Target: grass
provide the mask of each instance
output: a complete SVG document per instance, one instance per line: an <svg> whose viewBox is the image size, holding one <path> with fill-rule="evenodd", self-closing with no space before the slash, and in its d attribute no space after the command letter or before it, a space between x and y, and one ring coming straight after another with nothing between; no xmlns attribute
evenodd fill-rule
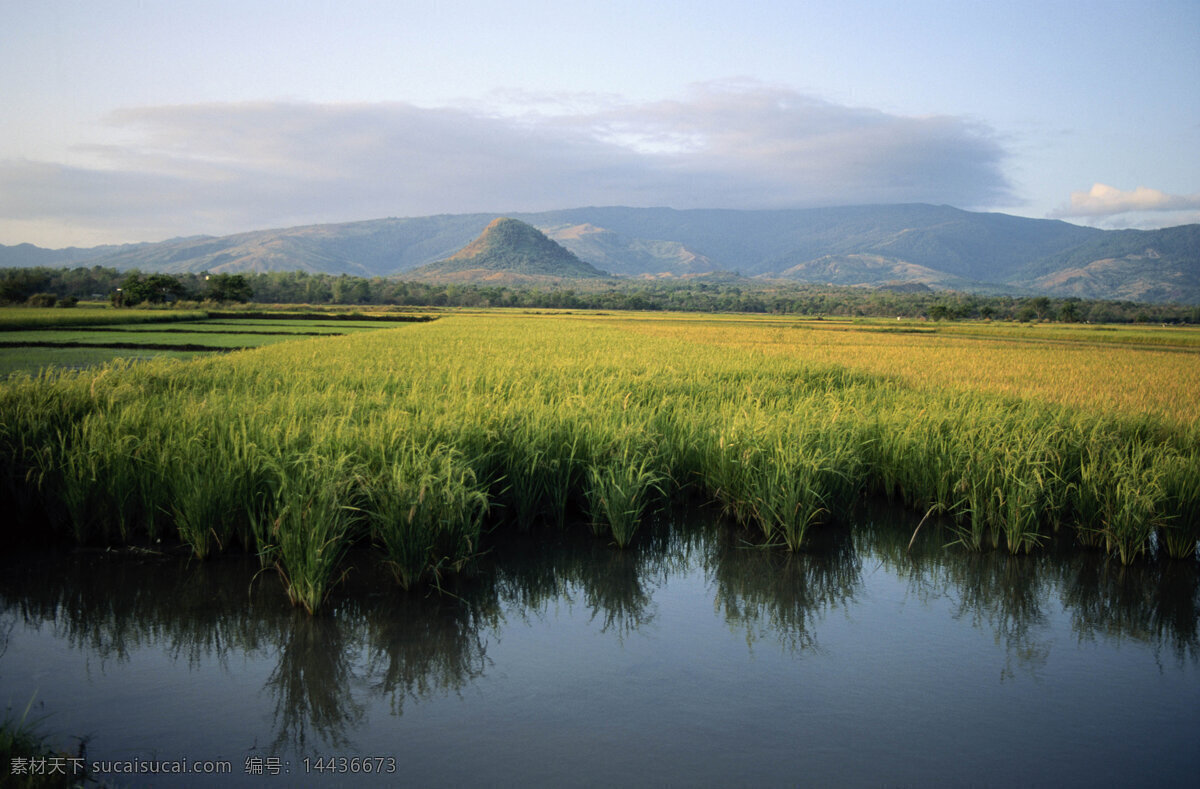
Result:
<svg viewBox="0 0 1200 789"><path fill-rule="evenodd" d="M371 538L380 548L399 585L407 589L414 586L427 574L438 580L443 573L459 571L479 550L482 525L489 508L489 499L474 472L458 451L445 445L430 446L406 439L376 459L376 468L365 485Z"/></svg>
<svg viewBox="0 0 1200 789"><path fill-rule="evenodd" d="M4 719L0 723L0 786L18 789L34 789L82 786L85 778L83 753L72 754L54 749L49 743L49 737L41 731L43 721L29 718L33 703L32 698L19 716L15 716L11 708L6 710Z"/></svg>
<svg viewBox="0 0 1200 789"><path fill-rule="evenodd" d="M336 581L344 558L358 529L359 509L355 506L359 471L345 455L332 457L316 452L308 452L268 461L272 490L266 517L257 520L253 527L258 539L258 553L263 564L277 570L293 605L301 606L311 614L317 610Z"/></svg>
<svg viewBox="0 0 1200 789"><path fill-rule="evenodd" d="M0 331L21 330L37 328L145 323L162 323L202 319L207 317L207 313L199 310L145 309L117 309L106 307L48 308L20 307L2 307L0 311Z"/></svg>
<svg viewBox="0 0 1200 789"><path fill-rule="evenodd" d="M151 310L0 308L0 376L5 377L24 372L35 376L46 370L79 370L116 359L191 358L200 353L243 349L298 339L311 335L331 336L394 328L406 322L337 319L337 313L296 320L287 313L278 313L281 317L228 317L209 320L204 312L188 311Z"/></svg>
<svg viewBox="0 0 1200 789"><path fill-rule="evenodd" d="M206 332L202 336L198 333L142 330L128 331L92 331L86 328L74 330L11 331L0 336L0 342L10 346L44 344L81 344L101 346L120 346L128 344L162 346L181 346L202 345L213 349L242 348L269 344L295 339L295 336L254 333L224 333Z"/></svg>
<svg viewBox="0 0 1200 789"><path fill-rule="evenodd" d="M809 550L814 530L842 519L864 495L880 494L919 513L941 512L956 526L960 544L972 550L1037 551L1056 530L1128 564L1151 552L1190 557L1200 536L1200 441L1191 354L1128 346L1080 350L1040 344L1020 354L1049 366L1016 397L1001 369L1015 360L1009 340L855 330L805 331L800 320L718 317L493 314L484 312L342 336L308 338L182 364L166 361L109 365L73 374L13 378L0 386L0 504L19 517L5 536L17 542L35 529L69 540L102 544L178 538L199 557L236 549L255 551L281 578L297 606L317 612L342 574L345 551L371 545L402 587L436 583L468 566L494 528L567 528L586 523L621 547L635 541L653 506L716 500L744 530L742 538L795 553ZM1086 388L1087 397L1065 398L1050 379ZM1154 409L1135 407L1152 390ZM917 374L923 361L935 380Z"/></svg>
<svg viewBox="0 0 1200 789"><path fill-rule="evenodd" d="M641 445L634 437L622 437L603 452L605 459L588 465L586 479L586 496L594 530L599 533L606 527L618 546L624 548L631 542L651 498L664 493L663 484L665 477L656 467L658 459L652 446Z"/></svg>
<svg viewBox="0 0 1200 789"><path fill-rule="evenodd" d="M134 361L144 361L150 359L192 359L206 351L179 351L152 349L139 350L77 347L53 348L41 347L7 348L0 347L0 378L6 378L15 374L24 373L36 376L45 370L75 371L95 367L119 359Z"/></svg>
<svg viewBox="0 0 1200 789"><path fill-rule="evenodd" d="M644 316L632 319L611 318L636 332L657 337L682 339L785 361L833 365L874 375L900 379L912 386L934 391L950 389L998 394L1088 410L1137 416L1151 415L1192 425L1200 420L1200 400L1191 394L1200 390L1200 350L1148 348L1113 341L1106 344L1081 343L1014 342L1009 336L1024 329L1011 324L970 324L971 336L958 336L969 327L957 324L927 332L928 323L904 322L891 327L920 329L916 332L880 332L876 323L861 324L778 319L742 320L736 316L719 316L693 320L677 317ZM1139 337L1156 332L1172 338L1185 331L1194 338L1196 329L1107 327L1118 336L1129 331Z"/></svg>

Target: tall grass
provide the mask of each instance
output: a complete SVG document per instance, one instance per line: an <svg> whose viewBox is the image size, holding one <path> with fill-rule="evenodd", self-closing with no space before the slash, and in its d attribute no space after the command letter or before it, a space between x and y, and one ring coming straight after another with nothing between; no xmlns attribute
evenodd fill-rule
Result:
<svg viewBox="0 0 1200 789"><path fill-rule="evenodd" d="M398 583L406 589L412 587L427 573L438 579L443 573L457 571L479 551L482 524L490 503L484 488L458 451L445 445L429 446L411 441L406 441L380 458L384 462L370 476L365 486L371 538L381 547Z"/></svg>
<svg viewBox="0 0 1200 789"><path fill-rule="evenodd" d="M177 538L200 557L235 548L254 550L283 577L297 605L316 611L341 574L343 554L354 544L373 544L403 587L434 581L463 568L482 548L486 526L563 527L587 521L619 545L628 544L658 499L715 500L759 542L802 551L821 524L841 518L863 493L879 492L916 511L941 511L958 525L960 543L971 549L1036 550L1055 529L1073 529L1079 540L1128 563L1159 546L1173 556L1192 556L1200 528L1200 424L1186 410L1167 417L1064 405L1038 395L1020 400L991 390L964 388L965 372L942 388L830 364L830 354L794 342L785 322L589 316L461 315L384 332L305 340L181 364L153 361L0 383L0 505L20 520L5 527L10 542L46 532L80 542L114 543ZM947 358L962 360L960 344L975 342L971 364L985 366L1009 356L981 341L954 337ZM1160 386L1172 386L1170 369L1152 368Z"/></svg>
<svg viewBox="0 0 1200 789"><path fill-rule="evenodd" d="M260 536L259 553L264 562L273 564L282 578L290 601L312 613L320 607L336 578L346 552L355 539L359 508L355 507L361 472L350 458L307 452L275 461L270 468L274 485L273 516Z"/></svg>
<svg viewBox="0 0 1200 789"><path fill-rule="evenodd" d="M625 547L631 542L652 497L663 494L665 477L657 468L657 458L652 446L627 435L616 439L587 470L586 494L593 527L598 533L606 527L619 547Z"/></svg>

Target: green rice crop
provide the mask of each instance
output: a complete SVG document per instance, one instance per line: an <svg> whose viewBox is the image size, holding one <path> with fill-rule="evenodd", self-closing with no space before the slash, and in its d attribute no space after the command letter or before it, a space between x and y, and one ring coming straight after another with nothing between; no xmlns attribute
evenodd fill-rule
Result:
<svg viewBox="0 0 1200 789"><path fill-rule="evenodd" d="M149 359L191 359L207 351L177 351L146 348L135 350L126 349L75 347L54 348L44 347L0 347L0 380L16 374L25 373L36 376L43 371L51 370L70 371L93 367L119 359L142 361Z"/></svg>
<svg viewBox="0 0 1200 789"><path fill-rule="evenodd" d="M192 327L211 328L215 330L228 327L230 329L268 329L274 331L294 330L300 332L355 333L357 332L385 330L405 326L405 322L373 321L296 319L276 318L245 318L241 319L223 318L211 318L211 319L187 323L181 325Z"/></svg>
<svg viewBox="0 0 1200 789"><path fill-rule="evenodd" d="M606 526L617 545L623 548L629 544L639 525L651 497L664 492L662 487L665 477L656 467L658 459L653 448L629 435L618 439L602 453L604 458L589 465L587 469L586 494L594 529L599 530Z"/></svg>
<svg viewBox="0 0 1200 789"><path fill-rule="evenodd" d="M963 547L1034 552L1058 529L1129 564L1150 552L1192 556L1200 530L1200 426L1186 412L1137 416L1122 408L1077 407L1049 400L951 384L939 387L861 368L859 352L847 352L848 365L831 364L826 348L811 359L790 343L788 321L664 316L521 315L480 313L344 336L303 339L189 362L116 363L81 372L14 378L0 385L0 502L20 519L4 535L12 542L46 533L91 544L177 538L200 556L238 548L258 552L266 567L277 568L297 605L316 611L343 571L342 557L353 545L371 545L402 587L435 582L463 568L507 527L593 528L621 546L643 538L639 526L658 503L717 501L745 539L795 552L809 549L814 529L845 520L864 496L879 494L920 513L941 512L956 526ZM1005 347L956 337L946 353L984 368L1009 354ZM1121 354L1151 353L1147 373L1169 388L1174 368L1156 368L1157 352L1120 348ZM903 335L903 342L929 342L931 355L945 338Z"/></svg>
<svg viewBox="0 0 1200 789"><path fill-rule="evenodd" d="M11 331L0 335L0 342L8 345L81 343L91 345L143 344L160 346L183 345L204 345L215 349L238 348L270 344L292 340L295 336L257 333L225 333L207 332L203 334L166 331L143 330L121 331L114 330L92 331L85 326L74 330L57 329L53 330Z"/></svg>
<svg viewBox="0 0 1200 789"><path fill-rule="evenodd" d="M273 515L267 527L260 530L259 556L267 564L273 564L282 578L290 600L312 614L320 606L336 578L346 552L354 540L358 517L358 508L354 506L360 482L360 470L347 455L330 456L316 451L287 457L272 464L274 487Z"/></svg>
<svg viewBox="0 0 1200 789"><path fill-rule="evenodd" d="M490 502L475 473L456 450L445 445L429 446L405 440L375 459L377 468L366 482L368 517L372 539L382 547L384 556L398 583L406 589L412 587L427 573L438 579L445 572L457 571L479 551L482 524Z"/></svg>
<svg viewBox="0 0 1200 789"><path fill-rule="evenodd" d="M69 309L55 308L8 307L0 309L0 331L22 330L55 326L63 327L68 326L101 325L129 323L157 323L203 319L207 317L207 313L197 310L135 309L122 309L83 307Z"/></svg>

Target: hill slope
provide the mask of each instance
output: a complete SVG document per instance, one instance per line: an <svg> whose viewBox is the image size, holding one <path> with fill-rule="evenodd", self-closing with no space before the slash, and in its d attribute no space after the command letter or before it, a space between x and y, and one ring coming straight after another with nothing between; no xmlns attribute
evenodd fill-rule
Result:
<svg viewBox="0 0 1200 789"><path fill-rule="evenodd" d="M918 204L761 211L604 207L579 208L508 216L546 233L577 257L556 274L502 266L469 267L458 253L485 230L496 214L473 214L384 219L250 232L219 238L203 237L93 249L45 250L27 245L0 248L0 266L101 266L171 272L299 270L363 276L452 277L453 281L530 281L525 277L598 276L579 263L630 277L684 277L718 271L797 281L871 286L922 285L935 288L1200 303L1200 225L1149 231L1107 231L1060 222ZM435 271L421 270L432 263L452 260Z"/></svg>
<svg viewBox="0 0 1200 789"><path fill-rule="evenodd" d="M1064 252L1035 262L1025 267L1017 277L1030 282L1031 288L1056 295L1146 301L1172 301L1195 302L1200 291L1200 225L1187 225L1153 231L1126 230L1114 231Z"/></svg>
<svg viewBox="0 0 1200 789"><path fill-rule="evenodd" d="M477 238L450 257L409 271L406 278L422 281L447 282L477 281L498 284L521 284L586 279L603 279L609 276L585 262L534 227L518 220L503 217L492 220Z"/></svg>

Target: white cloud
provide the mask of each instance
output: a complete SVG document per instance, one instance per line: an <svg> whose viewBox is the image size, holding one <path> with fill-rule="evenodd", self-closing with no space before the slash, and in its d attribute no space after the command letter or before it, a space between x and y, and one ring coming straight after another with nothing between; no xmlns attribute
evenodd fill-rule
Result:
<svg viewBox="0 0 1200 789"><path fill-rule="evenodd" d="M1056 217L1103 217L1136 212L1154 212L1185 211L1200 209L1200 194L1190 195L1172 195L1159 190L1140 186L1131 191L1123 190L1096 182L1088 192L1077 191L1071 192L1070 203L1051 213Z"/></svg>
<svg viewBox="0 0 1200 789"><path fill-rule="evenodd" d="M65 233L89 233L100 240L136 240L314 222L481 211L530 211L586 205L661 205L677 207L777 208L861 203L936 202L968 207L1001 204L1012 196L999 168L1006 154L986 128L950 116L908 117L837 105L796 92L749 82L700 84L685 99L627 105L611 100L578 103L525 96L528 111L501 115L481 109L421 108L401 103L371 104L238 103L151 107L121 110L109 118L123 142L80 146L94 166L18 160L0 161L0 228L60 225Z"/></svg>

